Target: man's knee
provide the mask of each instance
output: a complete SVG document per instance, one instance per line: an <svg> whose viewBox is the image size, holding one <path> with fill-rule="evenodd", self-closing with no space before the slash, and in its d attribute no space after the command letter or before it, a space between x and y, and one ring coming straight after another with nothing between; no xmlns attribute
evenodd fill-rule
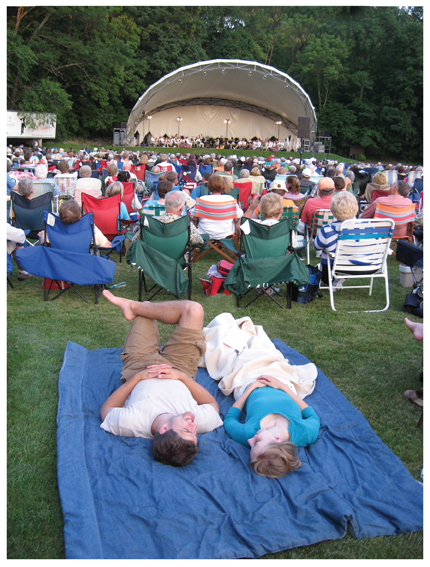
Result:
<svg viewBox="0 0 430 567"><path fill-rule="evenodd" d="M182 302L184 305L184 314L188 322L189 321L194 321L193 328L202 328L203 324L204 314L204 309L200 303L188 300Z"/></svg>

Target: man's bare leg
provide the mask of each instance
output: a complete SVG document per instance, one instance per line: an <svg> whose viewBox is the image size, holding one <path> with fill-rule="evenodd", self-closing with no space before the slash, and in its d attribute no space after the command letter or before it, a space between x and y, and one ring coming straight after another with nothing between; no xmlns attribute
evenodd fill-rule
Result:
<svg viewBox="0 0 430 567"><path fill-rule="evenodd" d="M130 321L139 316L159 321L163 323L181 326L186 328L193 329L202 330L204 313L203 308L199 303L187 300L162 302L158 303L144 302L140 302L114 296L111 292L105 289L102 293L107 300L121 309L125 318Z"/></svg>
<svg viewBox="0 0 430 567"><path fill-rule="evenodd" d="M423 339L423 324L418 322L413 322L411 321L407 318L405 318L405 323L407 327L411 332L414 336L417 341L422 341Z"/></svg>

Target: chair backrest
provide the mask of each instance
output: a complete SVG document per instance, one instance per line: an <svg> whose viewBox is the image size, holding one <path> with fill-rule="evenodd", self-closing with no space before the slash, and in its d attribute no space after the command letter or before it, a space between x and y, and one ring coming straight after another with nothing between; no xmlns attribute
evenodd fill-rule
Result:
<svg viewBox="0 0 430 567"><path fill-rule="evenodd" d="M153 216L158 217L162 215L165 211L165 205L154 202L147 201L145 204L144 208L142 210L143 215Z"/></svg>
<svg viewBox="0 0 430 567"><path fill-rule="evenodd" d="M415 205L412 203L404 207L392 207L378 203L377 202L374 217L374 218L393 219L396 225L400 225L407 224L414 221L415 216L416 212Z"/></svg>
<svg viewBox="0 0 430 567"><path fill-rule="evenodd" d="M199 166L199 172L200 172L202 176L206 173L209 173L211 176L213 168L211 164L207 165L201 164Z"/></svg>
<svg viewBox="0 0 430 567"><path fill-rule="evenodd" d="M80 207L82 204L82 194L84 193L91 196L95 198L100 198L102 195L101 189L90 189L76 188L75 191L74 198L77 203L78 203Z"/></svg>
<svg viewBox="0 0 430 567"><path fill-rule="evenodd" d="M131 181L127 182L123 182L124 191L123 193L122 202L126 205L128 213L135 212L131 204L133 200L135 193L135 184Z"/></svg>
<svg viewBox="0 0 430 567"><path fill-rule="evenodd" d="M376 201L374 200L380 197L385 197L388 195L388 191L386 190L380 190L374 189L371 194L371 202Z"/></svg>
<svg viewBox="0 0 430 567"><path fill-rule="evenodd" d="M132 172L136 175L137 179L141 181L145 181L145 172L146 168L145 164L141 164L143 165L138 165L134 166L134 171L132 167Z"/></svg>
<svg viewBox="0 0 430 567"><path fill-rule="evenodd" d="M44 210L45 231L50 244L52 248L81 253L85 254L89 253L91 244L94 242L94 234L93 229L94 225L92 213L87 214L73 224L64 224L56 215Z"/></svg>
<svg viewBox="0 0 430 567"><path fill-rule="evenodd" d="M120 212L121 195L117 194L111 197L98 199L91 196L85 193L82 193L82 205L84 213L93 213L94 223L101 232L110 240L119 233L117 220Z"/></svg>
<svg viewBox="0 0 430 567"><path fill-rule="evenodd" d="M392 184L398 180L398 174L397 170L386 170L383 172L387 179L387 184Z"/></svg>
<svg viewBox="0 0 430 567"><path fill-rule="evenodd" d="M140 236L143 242L167 256L179 261L186 251L187 245L190 239L190 216L184 216L170 223L165 223L161 222L150 216L145 219L141 219L141 227Z"/></svg>
<svg viewBox="0 0 430 567"><path fill-rule="evenodd" d="M15 219L15 226L24 230L26 229L30 230L29 238L37 238L37 233L44 229L44 210L51 212L52 210L53 193L49 192L30 200L23 197L14 191L12 191L10 195Z"/></svg>
<svg viewBox="0 0 430 567"><path fill-rule="evenodd" d="M422 171L420 170L416 170L414 171L410 171L408 174L407 180L407 184L410 186L408 187L412 187L417 179L421 179L422 177Z"/></svg>
<svg viewBox="0 0 430 567"><path fill-rule="evenodd" d="M269 226L261 224L250 219L242 219L241 224L241 244L244 247L246 258L259 258L276 257L285 255L287 250L291 243L292 219L284 219L275 224ZM249 229L244 231L244 225ZM246 224L248 220L249 224Z"/></svg>
<svg viewBox="0 0 430 567"><path fill-rule="evenodd" d="M314 239L317 235L318 231L325 225L329 224L335 220L335 218L329 209L318 209L313 213L311 229L311 234Z"/></svg>
<svg viewBox="0 0 430 567"><path fill-rule="evenodd" d="M158 183L158 178L162 175L161 171L160 173L153 173L147 170L145 172L145 180L147 184L147 190L151 190L154 183Z"/></svg>
<svg viewBox="0 0 430 567"><path fill-rule="evenodd" d="M69 174L57 174L54 179L62 194L73 194L77 181L76 176Z"/></svg>
<svg viewBox="0 0 430 567"><path fill-rule="evenodd" d="M182 165L182 174L184 179L185 177L191 181L194 181L195 179L197 168L195 165Z"/></svg>
<svg viewBox="0 0 430 567"><path fill-rule="evenodd" d="M217 221L222 221L236 219L237 217L237 205L235 201L229 200L216 202L207 200L203 197L196 200L194 216L197 218L202 218Z"/></svg>
<svg viewBox="0 0 430 567"><path fill-rule="evenodd" d="M292 221L292 229L297 232L297 228L299 220L299 211L298 207L292 207L288 206L290 207L283 207L283 211L280 220L285 219L291 219ZM262 214L260 208L259 213L259 219L263 219L264 218Z"/></svg>
<svg viewBox="0 0 430 567"><path fill-rule="evenodd" d="M106 170L107 166L107 160L102 160L102 158L99 162L99 168L97 168L101 171Z"/></svg>
<svg viewBox="0 0 430 567"><path fill-rule="evenodd" d="M239 205L243 210L244 212L248 209L249 205L249 199L252 191L253 185L251 181L247 182L239 183L233 183L233 187L238 189L238 199Z"/></svg>
<svg viewBox="0 0 430 567"><path fill-rule="evenodd" d="M394 228L394 222L390 219L350 219L342 222L339 230L339 234L337 242L333 267L334 271L346 271L349 273L354 273L358 276L362 273L367 273L371 270L376 272L385 269L388 250L390 246Z"/></svg>
<svg viewBox="0 0 430 567"><path fill-rule="evenodd" d="M44 194L49 192L54 193L55 188L55 184L52 180L52 183L48 181L42 180L34 180L33 183L33 194L31 198L32 199L36 198Z"/></svg>

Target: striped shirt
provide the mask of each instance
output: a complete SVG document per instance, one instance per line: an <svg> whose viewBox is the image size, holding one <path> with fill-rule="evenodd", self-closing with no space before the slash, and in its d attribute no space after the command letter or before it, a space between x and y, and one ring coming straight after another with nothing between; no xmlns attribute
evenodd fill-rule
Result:
<svg viewBox="0 0 430 567"><path fill-rule="evenodd" d="M316 238L314 242L314 246L316 250L322 250L320 261L321 259L321 264L327 264L327 254L325 251L332 253L334 253L336 249L339 232L342 222L338 221L325 225L319 230Z"/></svg>

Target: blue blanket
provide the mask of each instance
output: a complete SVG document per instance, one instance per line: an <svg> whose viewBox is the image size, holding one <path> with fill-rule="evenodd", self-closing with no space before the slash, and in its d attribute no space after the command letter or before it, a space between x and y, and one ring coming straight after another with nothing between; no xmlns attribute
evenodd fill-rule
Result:
<svg viewBox="0 0 430 567"><path fill-rule="evenodd" d="M169 467L153 461L149 439L117 437L100 429L99 410L106 399L120 384L120 349L87 350L79 345L68 342L59 379L59 398L57 422L58 482L64 520L66 558L224 559L229 558L253 558L291 548L343 537L347 532L356 538L404 533L423 530L423 487L409 473L402 463L377 436L364 418L319 370L315 392L306 399L322 420L319 439L307 449L298 449L303 466L297 471L280 479L268 479L258 476L248 467L249 450L228 437L223 427L200 437L200 452L191 464L182 468ZM233 402L232 397L224 397L205 370L200 369L196 379L216 396L224 416ZM309 360L275 338L274 344L292 364L305 364Z"/></svg>

